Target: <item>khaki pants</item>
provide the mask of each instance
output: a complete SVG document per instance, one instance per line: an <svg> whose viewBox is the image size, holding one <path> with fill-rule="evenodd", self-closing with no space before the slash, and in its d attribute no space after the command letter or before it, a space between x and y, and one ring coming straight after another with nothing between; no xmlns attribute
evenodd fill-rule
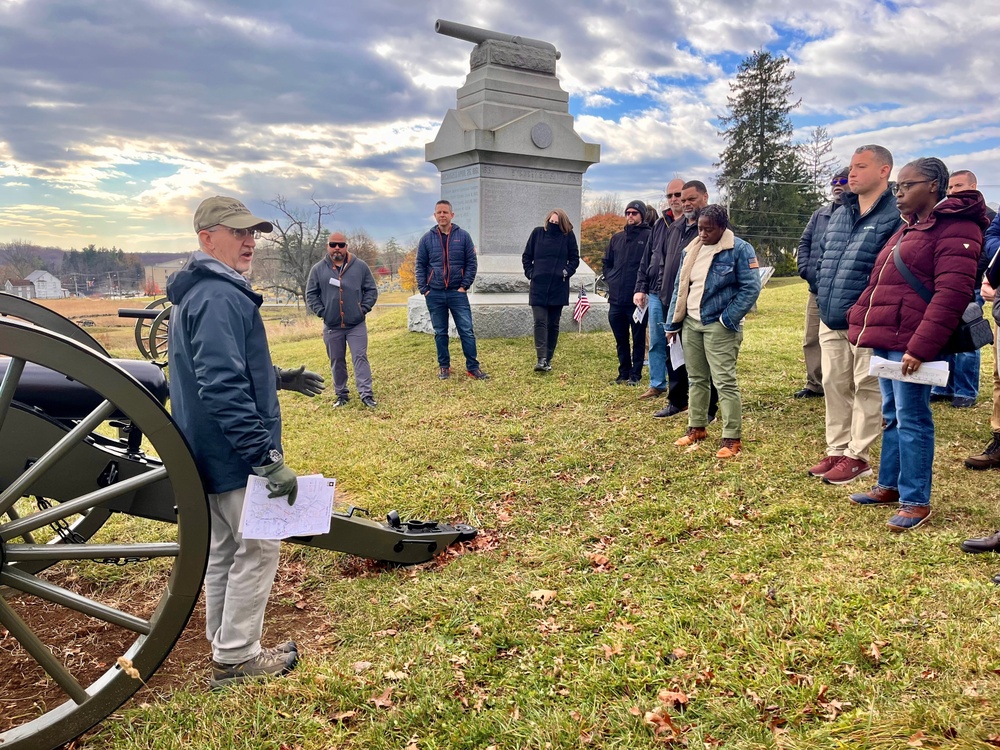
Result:
<svg viewBox="0 0 1000 750"><path fill-rule="evenodd" d="M823 389L822 380L822 358L819 337L820 319L817 304L817 296L810 292L807 300L805 320L805 328L803 342L803 350L807 375L806 388L816 393L822 393Z"/></svg>
<svg viewBox="0 0 1000 750"><path fill-rule="evenodd" d="M831 330L821 322L819 331L822 359L823 386L825 397L827 455L843 455L869 462L869 449L881 432L881 395L877 379L869 374L871 350L853 346L848 339L846 330Z"/></svg>

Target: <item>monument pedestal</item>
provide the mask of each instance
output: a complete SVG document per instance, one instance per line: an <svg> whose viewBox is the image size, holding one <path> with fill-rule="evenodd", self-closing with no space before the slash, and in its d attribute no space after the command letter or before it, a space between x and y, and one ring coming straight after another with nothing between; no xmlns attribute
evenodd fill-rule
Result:
<svg viewBox="0 0 1000 750"><path fill-rule="evenodd" d="M533 320L527 297L529 286L520 259L533 228L544 225L553 208L566 211L579 241L583 173L600 159L600 145L584 142L575 131L573 117L569 112L567 92L563 91L554 72L559 53L550 45L541 47L490 38L495 33L472 29L471 38L482 39L472 52L470 72L457 97L457 108L449 110L434 141L425 145L426 160L434 164L441 174L441 197L452 203L455 223L470 233L477 249L479 268L470 295L476 337L518 337L532 334ZM608 330L605 300L592 293L597 276L583 261L572 279L567 330L577 330L571 316L579 287L587 289L593 307L584 319L584 330ZM424 303L418 294L409 304L410 330L431 330Z"/></svg>
<svg viewBox="0 0 1000 750"><path fill-rule="evenodd" d="M534 323L527 293L492 293L484 294L472 292L469 297L476 339L495 338L516 338L532 334ZM609 330L607 300L593 293L588 293L591 307L584 317L580 328L572 316L576 302L576 292L570 295L570 304L564 308L560 323L560 332L575 332L581 329L585 332ZM415 332L434 333L424 295L417 294L408 298L408 329ZM449 336L456 339L457 333L453 320L449 315Z"/></svg>

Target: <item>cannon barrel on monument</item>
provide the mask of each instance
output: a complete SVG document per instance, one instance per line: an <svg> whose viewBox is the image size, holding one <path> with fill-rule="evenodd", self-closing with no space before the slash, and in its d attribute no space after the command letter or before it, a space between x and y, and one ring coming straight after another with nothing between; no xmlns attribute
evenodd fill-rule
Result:
<svg viewBox="0 0 1000 750"><path fill-rule="evenodd" d="M50 750L70 741L112 713L150 679L183 632L201 591L208 553L209 510L205 490L194 458L167 409L166 372L154 362L116 360L72 322L39 305L0 292L0 630L15 647L0 651L0 746L6 750ZM333 508L329 533L287 541L402 564L425 562L452 543L475 537L474 527L430 521L402 521L395 510L380 522L354 506ZM147 592L141 597L129 597L129 585ZM109 573L122 565L131 565L130 574Z"/></svg>
<svg viewBox="0 0 1000 750"><path fill-rule="evenodd" d="M561 54L552 43L544 41L489 30L445 20L439 18L435 23L435 31L438 33L478 44L491 40L523 45L551 51L555 53L556 59L560 58Z"/></svg>

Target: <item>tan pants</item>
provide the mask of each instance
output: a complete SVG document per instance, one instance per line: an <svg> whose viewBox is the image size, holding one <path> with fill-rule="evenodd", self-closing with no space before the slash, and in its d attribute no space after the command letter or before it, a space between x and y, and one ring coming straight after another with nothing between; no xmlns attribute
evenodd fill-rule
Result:
<svg viewBox="0 0 1000 750"><path fill-rule="evenodd" d="M822 392L822 368L821 349L819 341L819 333L820 319L817 304L817 296L810 292L807 300L805 320L805 328L803 342L803 350L807 375L806 388L817 393Z"/></svg>
<svg viewBox="0 0 1000 750"><path fill-rule="evenodd" d="M847 339L847 330L831 330L821 322L819 332L826 411L827 455L844 455L869 462L869 449L881 432L881 395L877 379L869 374L871 349L856 347Z"/></svg>

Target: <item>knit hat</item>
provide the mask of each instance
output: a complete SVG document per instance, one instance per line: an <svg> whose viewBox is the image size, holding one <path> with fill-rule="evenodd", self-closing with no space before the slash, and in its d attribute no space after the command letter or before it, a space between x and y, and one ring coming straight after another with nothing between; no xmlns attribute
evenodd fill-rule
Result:
<svg viewBox="0 0 1000 750"><path fill-rule="evenodd" d="M638 211L641 217L645 218L646 212L646 206L644 202L640 200L633 200L628 203L625 210L626 211L633 209Z"/></svg>

